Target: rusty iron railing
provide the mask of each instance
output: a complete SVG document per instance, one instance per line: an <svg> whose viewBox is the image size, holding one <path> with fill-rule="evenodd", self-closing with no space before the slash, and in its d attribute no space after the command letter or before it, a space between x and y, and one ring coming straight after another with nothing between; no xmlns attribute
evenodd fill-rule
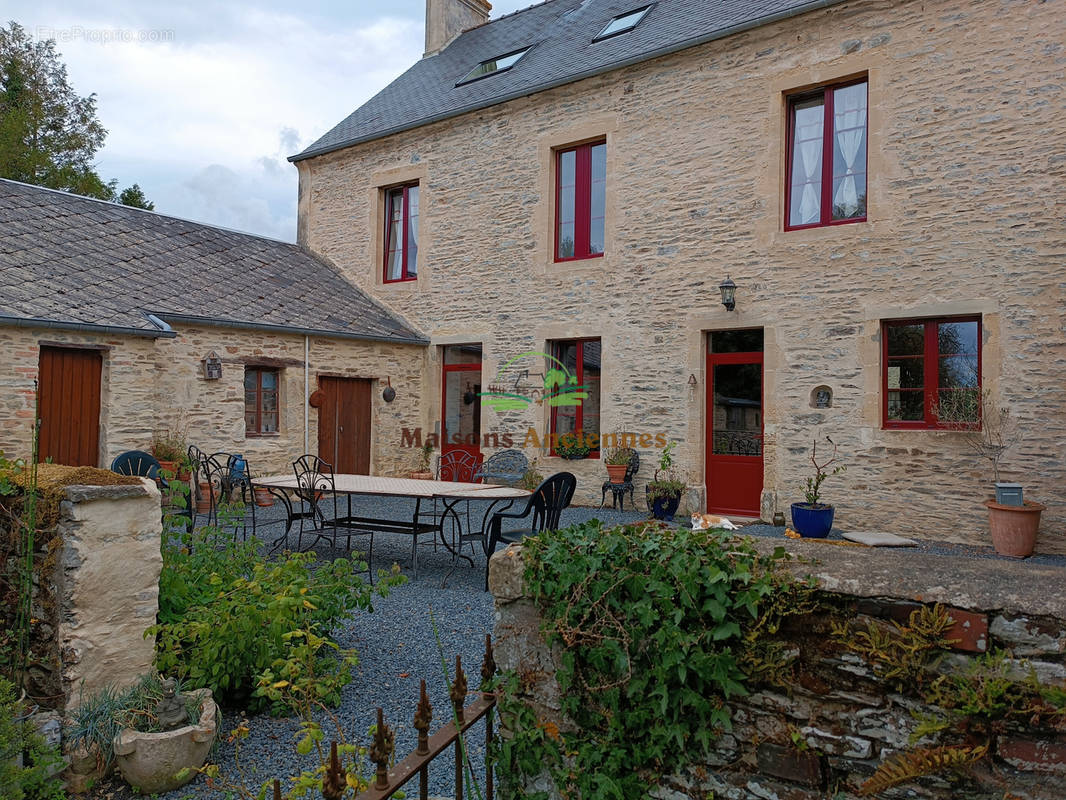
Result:
<svg viewBox="0 0 1066 800"><path fill-rule="evenodd" d="M454 800L464 800L464 744L460 737L476 723L485 717L485 787L484 800L494 800L493 775L489 754L493 739L493 711L496 705L496 695L485 690L471 703L464 707L467 691L467 678L462 668L461 657L456 655L455 676L449 691L454 718L430 736L429 731L434 712L427 695L425 679L421 680L420 697L414 716L414 726L418 732L417 749L389 770L388 765L395 751L394 731L384 720L383 709L377 708L376 734L369 750L369 757L376 767L374 782L357 796L355 800L385 800L391 797L418 774L419 780L418 800L429 800L429 764L450 746L454 748L455 787ZM346 789L346 773L338 758L337 743L332 741L329 764L323 778L322 795L325 800L341 800ZM486 634L481 676L486 685L496 672L490 635ZM280 780L273 781L273 800L282 800Z"/></svg>

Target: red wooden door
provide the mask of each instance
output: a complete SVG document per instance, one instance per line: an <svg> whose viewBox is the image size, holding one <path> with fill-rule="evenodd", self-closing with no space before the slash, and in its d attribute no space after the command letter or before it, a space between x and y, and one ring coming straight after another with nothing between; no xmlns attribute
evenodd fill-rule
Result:
<svg viewBox="0 0 1066 800"><path fill-rule="evenodd" d="M102 357L100 351L66 348L41 347L39 369L39 413L41 422L39 446L39 460L73 466L97 466L99 462L99 435L101 402L100 398Z"/></svg>
<svg viewBox="0 0 1066 800"><path fill-rule="evenodd" d="M763 483L763 372L762 329L711 332L707 360L707 407L706 482L708 512L758 517Z"/></svg>
<svg viewBox="0 0 1066 800"><path fill-rule="evenodd" d="M371 404L371 381L362 379L319 377L319 387L325 396L318 410L318 455L332 465L335 473L354 474L369 474L370 468Z"/></svg>
<svg viewBox="0 0 1066 800"><path fill-rule="evenodd" d="M469 453L475 460L480 461L481 419L481 345L445 346L442 373L441 458L455 451ZM470 468L457 475L447 469L441 469L441 480L471 480L476 469Z"/></svg>

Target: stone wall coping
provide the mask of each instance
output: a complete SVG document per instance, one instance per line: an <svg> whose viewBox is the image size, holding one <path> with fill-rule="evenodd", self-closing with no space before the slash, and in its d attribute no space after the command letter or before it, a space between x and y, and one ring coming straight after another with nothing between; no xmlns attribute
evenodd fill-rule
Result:
<svg viewBox="0 0 1066 800"><path fill-rule="evenodd" d="M142 496L148 496L159 493L153 481L142 477L140 485L113 485L107 486L73 485L65 487L65 496L68 501L78 503L90 502L100 500L112 500Z"/></svg>
<svg viewBox="0 0 1066 800"><path fill-rule="evenodd" d="M937 602L960 608L1066 619L1066 568L1030 565L1022 561L952 556L887 548L840 546L820 542L748 536L760 552L769 553L779 546L799 558L791 563L792 572L801 578L812 574L823 590L852 596L903 599L929 603ZM512 602L524 596L523 563L520 544L494 553L490 565L489 588L498 602Z"/></svg>

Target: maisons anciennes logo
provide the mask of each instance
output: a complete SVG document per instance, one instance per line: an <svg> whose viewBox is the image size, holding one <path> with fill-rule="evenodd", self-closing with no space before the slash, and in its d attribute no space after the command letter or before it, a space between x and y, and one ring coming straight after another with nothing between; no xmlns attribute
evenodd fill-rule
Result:
<svg viewBox="0 0 1066 800"><path fill-rule="evenodd" d="M541 351L527 351L509 359L501 365L487 391L476 393L483 404L501 412L525 409L535 405L553 408L579 406L589 397L588 390L561 360ZM533 426L518 434L509 431L484 433L479 441L476 434L449 434L444 444L493 448L511 448L521 438L523 447L556 449L560 442L577 443L581 438L589 450L611 447L665 447L668 441L666 434L613 433L601 435L596 432L539 435ZM423 437L422 430L402 428L401 447L441 447L441 437L435 432ZM535 364L542 359L545 367L542 385L523 385L523 379L531 377L530 368L522 366L532 360Z"/></svg>

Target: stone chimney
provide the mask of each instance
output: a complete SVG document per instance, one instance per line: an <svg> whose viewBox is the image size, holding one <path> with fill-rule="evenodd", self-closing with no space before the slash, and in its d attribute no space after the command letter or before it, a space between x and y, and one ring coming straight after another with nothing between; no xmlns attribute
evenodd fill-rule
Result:
<svg viewBox="0 0 1066 800"><path fill-rule="evenodd" d="M487 0L426 0L425 57L438 53L460 34L464 31L488 22L491 5Z"/></svg>

